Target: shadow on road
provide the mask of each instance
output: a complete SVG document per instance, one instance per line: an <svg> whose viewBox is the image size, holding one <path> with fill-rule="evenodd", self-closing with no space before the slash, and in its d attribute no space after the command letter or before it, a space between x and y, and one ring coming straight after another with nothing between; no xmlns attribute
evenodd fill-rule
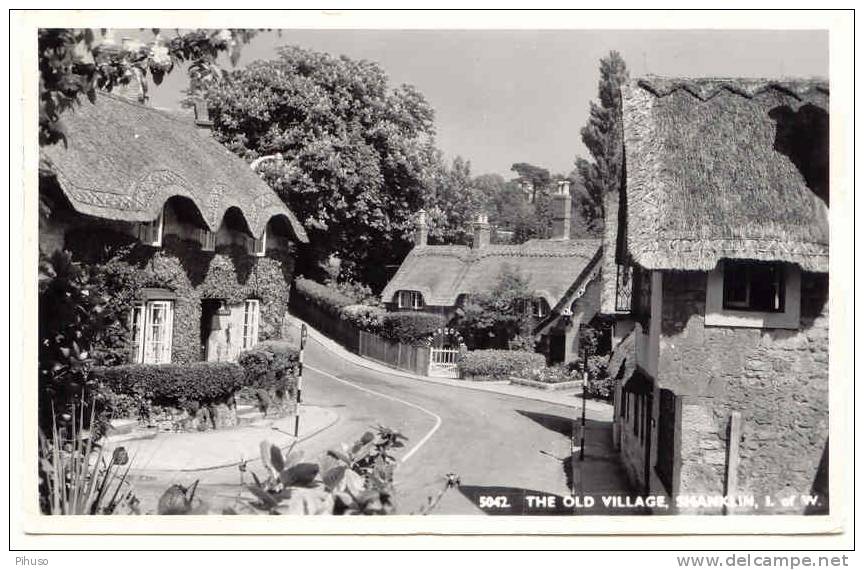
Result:
<svg viewBox="0 0 864 570"><path fill-rule="evenodd" d="M628 515L647 514L643 508L629 507L627 503L633 504L638 495L630 485L620 458L613 445L611 422L586 420L584 439L584 460L579 460L579 448L582 442L580 435L581 420L550 414L521 410L517 410L518 413L552 431L573 439L574 454L563 459L560 464L565 476L567 487L577 496L582 497L591 496L594 500L593 506L577 509L575 514L606 515Z"/></svg>

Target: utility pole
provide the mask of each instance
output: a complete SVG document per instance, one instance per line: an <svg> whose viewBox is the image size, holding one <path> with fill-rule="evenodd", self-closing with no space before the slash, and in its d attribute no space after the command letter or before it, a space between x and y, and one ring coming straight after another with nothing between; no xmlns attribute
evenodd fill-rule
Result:
<svg viewBox="0 0 864 570"><path fill-rule="evenodd" d="M300 410L301 406L302 398L303 360L303 354L307 337L307 326L304 322L301 326L300 345L298 359L297 397L295 415L294 437L299 439Z"/></svg>

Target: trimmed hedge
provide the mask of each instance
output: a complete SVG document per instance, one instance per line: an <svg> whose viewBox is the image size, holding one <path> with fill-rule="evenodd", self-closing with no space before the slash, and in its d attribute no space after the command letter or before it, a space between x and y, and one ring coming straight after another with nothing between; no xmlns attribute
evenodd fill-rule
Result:
<svg viewBox="0 0 864 570"><path fill-rule="evenodd" d="M386 312L384 308L359 304L354 304L343 307L340 315L342 319L359 329L372 333L378 333L381 329L383 319Z"/></svg>
<svg viewBox="0 0 864 570"><path fill-rule="evenodd" d="M460 357L459 366L462 377L469 377L473 376L493 378L497 380L504 380L511 376L529 377L535 370L545 367L545 358L542 354L524 351L515 351L492 349L470 351L465 353Z"/></svg>
<svg viewBox="0 0 864 570"><path fill-rule="evenodd" d="M342 309L347 306L352 305L356 303L354 299L327 286L306 278L299 277L295 279L295 292L298 293L311 303L335 317L339 318Z"/></svg>
<svg viewBox="0 0 864 570"><path fill-rule="evenodd" d="M420 343L435 333L439 329L444 328L446 323L442 316L429 313L412 311L408 312L387 313L382 316L380 335L384 338L392 341L410 345Z"/></svg>
<svg viewBox="0 0 864 570"><path fill-rule="evenodd" d="M175 364L136 364L111 367L98 367L93 369L94 378L113 394L130 396L140 401L144 401L152 405L182 409L192 413L203 407L230 402L236 392L243 387L245 380L244 369L237 364L229 362L199 362L185 365Z"/></svg>

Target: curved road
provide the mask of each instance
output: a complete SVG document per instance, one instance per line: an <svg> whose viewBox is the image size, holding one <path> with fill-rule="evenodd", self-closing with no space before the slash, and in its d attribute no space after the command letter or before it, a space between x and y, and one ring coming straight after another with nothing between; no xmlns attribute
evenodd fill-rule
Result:
<svg viewBox="0 0 864 570"><path fill-rule="evenodd" d="M379 424L399 430L409 438L396 473L397 507L400 514L416 513L443 488L448 473L458 473L462 487L448 492L434 510L434 514L481 514L479 496L510 496L511 509L485 509L489 513L516 514L520 507L512 497L534 491L562 496L570 493L568 486L571 422L577 418L577 408L516 397L426 382L360 366L342 357L339 350L330 350L311 336L305 352L303 399L306 404L335 408L340 415L339 424L303 443L305 453L312 456L355 439L364 431ZM592 421L588 425L599 439L608 438L608 425ZM608 467L616 472L617 464L606 457ZM613 473L612 479L615 484L621 473Z"/></svg>
<svg viewBox="0 0 864 570"><path fill-rule="evenodd" d="M395 501L398 515L417 513L444 488L449 473L457 474L462 485L448 491L430 514L526 514L524 494L570 495L570 439L578 408L409 378L381 366L364 367L355 362L358 358L328 341L319 341L311 334L304 355L303 404L333 409L340 417L334 425L298 444L306 458L314 459L343 443L352 443L364 432L380 425L401 431L408 439L405 449L397 450L396 491ZM593 419L589 409L587 459L576 471L576 492L627 494L624 475L611 445L610 422ZM155 502L166 487L166 481L190 483L200 478L202 495L209 497L212 505L233 503L241 489L236 466L194 473L175 473L167 477L142 478L134 483L147 512L155 511ZM499 502L480 509L481 497L495 498L506 496L509 508ZM272 442L287 445L291 439L281 442L275 433ZM555 514L548 510L537 510L529 514ZM603 514L603 510L592 510L589 514ZM571 514L572 508L557 512ZM253 472L261 466L249 465Z"/></svg>

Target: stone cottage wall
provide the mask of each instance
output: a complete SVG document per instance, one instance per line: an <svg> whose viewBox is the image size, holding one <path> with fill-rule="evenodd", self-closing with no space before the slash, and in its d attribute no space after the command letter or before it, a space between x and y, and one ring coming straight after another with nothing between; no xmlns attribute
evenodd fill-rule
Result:
<svg viewBox="0 0 864 570"><path fill-rule="evenodd" d="M799 330L717 327L706 327L704 323L707 274L698 272L664 273L662 323L658 377L661 384L683 397L680 460L680 493L720 494L724 493L729 417L734 410L742 415L737 494L778 498L811 493L819 471L820 460L828 441L828 337L827 276L803 272L801 326ZM795 512L804 511L801 504L786 509L778 505L768 510Z"/></svg>

